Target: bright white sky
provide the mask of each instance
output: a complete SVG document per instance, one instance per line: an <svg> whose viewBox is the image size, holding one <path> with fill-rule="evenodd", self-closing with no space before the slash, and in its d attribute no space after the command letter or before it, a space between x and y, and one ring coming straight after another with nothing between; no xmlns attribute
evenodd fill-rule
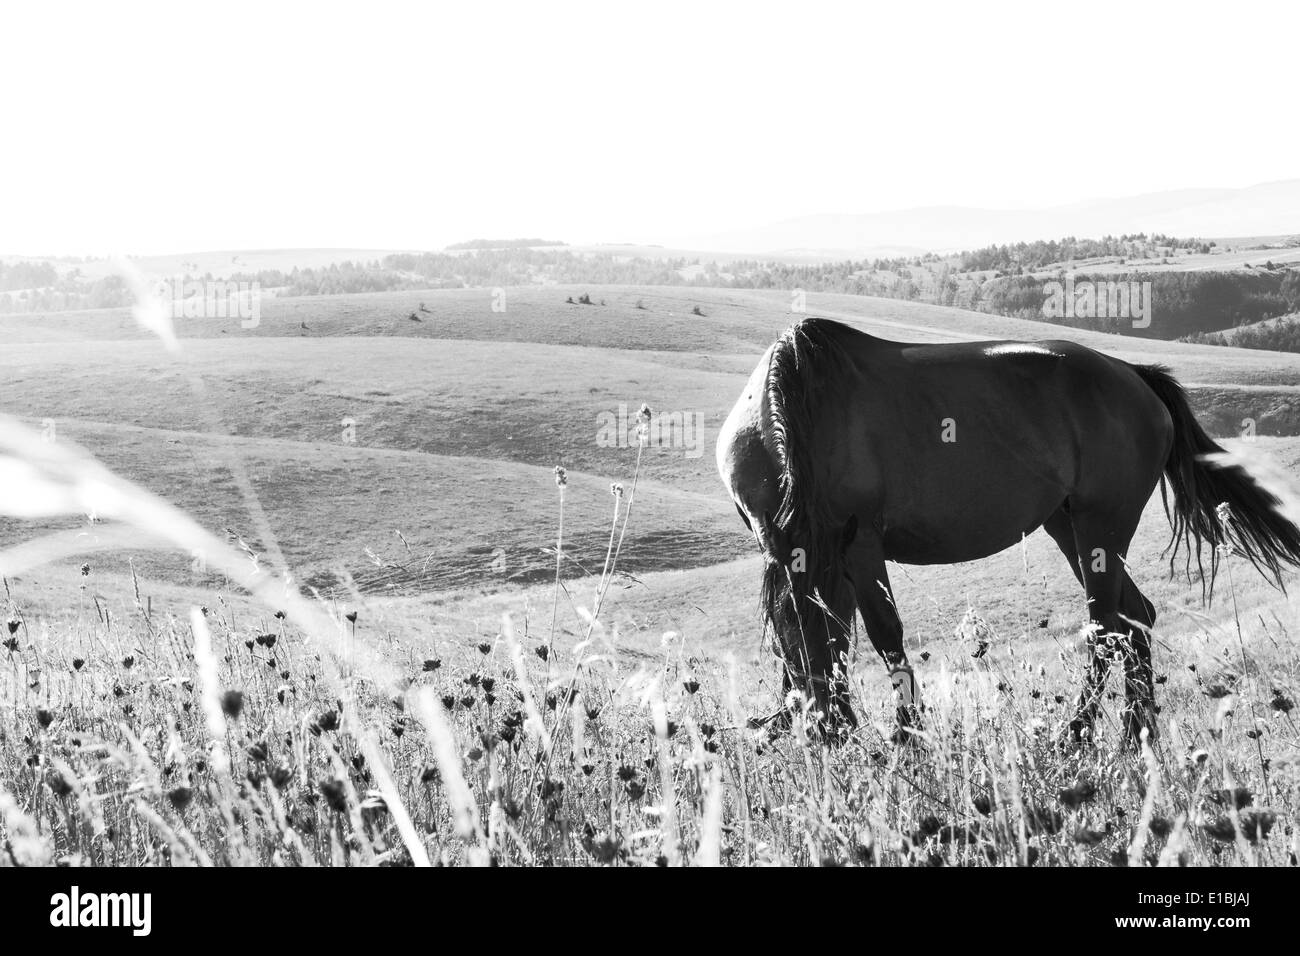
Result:
<svg viewBox="0 0 1300 956"><path fill-rule="evenodd" d="M812 213L863 212L942 204L1021 208L1185 187L1241 187L1300 175L1300 137L1293 114L1300 4L1085 3L1050 10L1043 3L725 3L506 2L137 4L117 2L6 4L0 16L0 254L147 253L282 247L434 248L468 238L534 236L572 241L665 241Z"/></svg>

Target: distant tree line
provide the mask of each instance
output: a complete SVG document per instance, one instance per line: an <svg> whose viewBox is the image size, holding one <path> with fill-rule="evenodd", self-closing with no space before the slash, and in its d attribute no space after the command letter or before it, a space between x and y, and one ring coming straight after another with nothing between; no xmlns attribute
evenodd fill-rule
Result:
<svg viewBox="0 0 1300 956"><path fill-rule="evenodd" d="M1130 319L1116 316L1046 317L1043 306L1048 297L1047 283L1062 280L1059 276L1007 276L984 283L980 291L980 309L994 313L1079 328L1170 340L1242 326L1300 310L1300 271L1290 270L1283 272L1210 272L1206 271L1106 274L1074 274L1074 283L1150 282L1152 321L1148 328L1135 329Z"/></svg>
<svg viewBox="0 0 1300 956"><path fill-rule="evenodd" d="M1284 352L1300 352L1300 316L1295 321L1283 320L1239 327L1228 332L1199 332L1183 337L1183 341L1204 344L1219 345Z"/></svg>
<svg viewBox="0 0 1300 956"><path fill-rule="evenodd" d="M125 307L132 304L131 293L121 278L115 275L92 279L83 277L78 268L60 276L52 262L0 264L0 313L47 312Z"/></svg>
<svg viewBox="0 0 1300 956"><path fill-rule="evenodd" d="M0 260L0 291L17 290L54 286L58 280L57 271L52 263L45 261L19 261L7 265Z"/></svg>
<svg viewBox="0 0 1300 956"><path fill-rule="evenodd" d="M1216 246L1215 242L1196 239L1182 239L1160 234L1136 233L1098 239L1078 239L1070 236L1059 240L1040 240L1004 245L993 245L960 254L959 271L996 271L1009 274L1037 271L1060 263L1093 258L1158 258L1179 251L1192 251L1207 255Z"/></svg>

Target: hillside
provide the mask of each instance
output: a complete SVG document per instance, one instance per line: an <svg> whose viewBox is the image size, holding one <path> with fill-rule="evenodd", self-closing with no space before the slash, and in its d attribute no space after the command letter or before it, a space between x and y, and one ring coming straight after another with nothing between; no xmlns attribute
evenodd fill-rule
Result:
<svg viewBox="0 0 1300 956"><path fill-rule="evenodd" d="M786 293L739 290L632 288L602 290L608 305L567 305L579 288L508 289L506 312L493 312L489 293L469 290L266 300L260 326L244 331L236 320L177 320L185 357L178 363L123 310L8 317L0 322L0 408L38 425L53 421L60 439L81 443L114 468L181 505L218 533L229 530L262 556L282 549L300 580L314 586L409 596L458 588L482 592L550 578L558 503L552 468L568 468L565 577L581 578L604 561L613 481L631 485L637 453L600 440L601 422L648 403L653 410L699 419L704 433L645 451L623 568L635 575L712 565L752 553L751 546L716 478L712 441L761 350L793 319ZM1080 330L1069 337L1131 361L1168 363L1188 385L1204 420L1219 434L1236 435L1250 417L1260 435L1300 433L1300 356L1109 336ZM916 303L845 295L809 294L808 311L850 322L880 337L917 341L1042 337L1060 333L1039 323ZM123 571L128 556L144 576L182 586L207 580L189 556L161 556L138 551L95 558L97 569ZM245 475L269 518L272 540L263 540L238 486ZM2 522L0 538L10 542L39 531L72 530L65 521L31 527Z"/></svg>

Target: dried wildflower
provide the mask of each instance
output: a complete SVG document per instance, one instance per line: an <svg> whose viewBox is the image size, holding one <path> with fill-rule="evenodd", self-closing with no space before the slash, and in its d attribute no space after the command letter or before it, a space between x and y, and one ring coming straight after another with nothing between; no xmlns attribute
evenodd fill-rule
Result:
<svg viewBox="0 0 1300 956"><path fill-rule="evenodd" d="M638 412L636 430L640 444L644 447L648 443L650 425L652 416L651 410L648 405L643 403Z"/></svg>
<svg viewBox="0 0 1300 956"><path fill-rule="evenodd" d="M346 788L343 782L339 780L328 780L319 784L319 790L324 797L329 807L336 812L343 813L347 811Z"/></svg>
<svg viewBox="0 0 1300 956"><path fill-rule="evenodd" d="M222 712L231 719L237 719L240 715L242 711L244 702L244 694L240 691L234 690L230 690L223 693L220 700Z"/></svg>
<svg viewBox="0 0 1300 956"><path fill-rule="evenodd" d="M1104 830L1097 830L1086 827L1078 827L1075 832L1073 839L1078 844L1091 847L1100 844L1108 835L1108 831Z"/></svg>
<svg viewBox="0 0 1300 956"><path fill-rule="evenodd" d="M81 576L88 576L91 570L91 566L87 563L83 563L80 568Z"/></svg>
<svg viewBox="0 0 1300 956"><path fill-rule="evenodd" d="M692 678L683 682L683 686L689 695L693 695L697 693L700 687L700 683Z"/></svg>
<svg viewBox="0 0 1300 956"><path fill-rule="evenodd" d="M1058 794L1058 798L1063 805L1071 809L1075 809L1094 798L1097 792L1094 784L1090 781L1080 780L1068 789L1061 790Z"/></svg>
<svg viewBox="0 0 1300 956"><path fill-rule="evenodd" d="M441 661L438 659L427 659L423 661L423 672L432 672L438 670L441 666Z"/></svg>
<svg viewBox="0 0 1300 956"><path fill-rule="evenodd" d="M479 653L485 656L491 653L492 649L492 643L485 641L478 643L477 648Z"/></svg>
<svg viewBox="0 0 1300 956"><path fill-rule="evenodd" d="M1158 838L1165 838L1172 830L1172 825L1168 819L1154 815L1147 826L1151 833Z"/></svg>
<svg viewBox="0 0 1300 956"><path fill-rule="evenodd" d="M549 657L549 648L545 645L541 645L534 650L536 654L542 661L547 661Z"/></svg>
<svg viewBox="0 0 1300 956"><path fill-rule="evenodd" d="M1059 831L1063 823L1062 815L1054 809L1046 807L1026 807L1024 820L1027 832L1031 834L1041 833L1053 834Z"/></svg>
<svg viewBox="0 0 1300 956"><path fill-rule="evenodd" d="M942 826L942 821L936 816L930 814L922 818L918 824L918 828L913 837L913 842L922 842L927 837L938 834Z"/></svg>
<svg viewBox="0 0 1300 956"><path fill-rule="evenodd" d="M123 668L129 670L134 666L135 660L134 656L127 656L123 658L122 663Z"/></svg>
<svg viewBox="0 0 1300 956"><path fill-rule="evenodd" d="M36 718L41 728L48 728L52 723L54 719L54 714L50 711L40 707L36 712Z"/></svg>
<svg viewBox="0 0 1300 956"><path fill-rule="evenodd" d="M606 835L595 839L584 840L585 847L598 863L609 864L625 856L622 841L614 837Z"/></svg>
<svg viewBox="0 0 1300 956"><path fill-rule="evenodd" d="M1236 787L1231 789L1220 789L1211 794L1211 799L1219 805L1226 805L1231 801L1237 810L1243 809L1253 803L1253 793L1246 787Z"/></svg>
<svg viewBox="0 0 1300 956"><path fill-rule="evenodd" d="M85 663L85 660L81 658L74 658L72 661L72 665L75 671L81 670Z"/></svg>
<svg viewBox="0 0 1300 956"><path fill-rule="evenodd" d="M564 488L567 484L567 470L562 466L555 466L554 470L555 482L557 487Z"/></svg>
<svg viewBox="0 0 1300 956"><path fill-rule="evenodd" d="M12 618L7 621L7 627L10 635L15 635L21 623L21 621L15 618Z"/></svg>
<svg viewBox="0 0 1300 956"><path fill-rule="evenodd" d="M547 778L538 785L538 790L540 795L543 800L553 800L558 801L562 796L565 785L563 781Z"/></svg>
<svg viewBox="0 0 1300 956"><path fill-rule="evenodd" d="M359 614L355 611L350 611L345 614L345 618L351 623L355 624L355 623Z"/></svg>
<svg viewBox="0 0 1300 956"><path fill-rule="evenodd" d="M1259 839L1267 837L1276 820L1275 814L1270 811L1252 811L1238 815L1241 833L1249 842L1254 843ZM1231 817L1225 815L1210 823L1202 826L1203 832L1215 839L1224 842L1234 842L1236 838L1236 831Z"/></svg>
<svg viewBox="0 0 1300 956"><path fill-rule="evenodd" d="M1294 700L1275 687L1272 691L1272 697L1269 704L1271 708L1284 714L1289 714L1295 705Z"/></svg>
<svg viewBox="0 0 1300 956"><path fill-rule="evenodd" d="M618 499L622 499L624 496L624 486L620 483L611 483L611 495Z"/></svg>
<svg viewBox="0 0 1300 956"><path fill-rule="evenodd" d="M340 724L338 712L331 710L327 710L320 715L313 723L310 727L311 731L318 736L323 732L328 732L337 730Z"/></svg>
<svg viewBox="0 0 1300 956"><path fill-rule="evenodd" d="M189 806L193 799L193 790L188 786L179 786L169 791L167 795L168 799L171 804L178 812L182 812Z"/></svg>

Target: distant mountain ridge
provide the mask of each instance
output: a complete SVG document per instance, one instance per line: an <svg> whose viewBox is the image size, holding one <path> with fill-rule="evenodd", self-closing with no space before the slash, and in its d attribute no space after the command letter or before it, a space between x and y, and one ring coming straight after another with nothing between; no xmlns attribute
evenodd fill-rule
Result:
<svg viewBox="0 0 1300 956"><path fill-rule="evenodd" d="M1103 198L1033 210L1002 210L955 206L935 206L865 214L834 213L805 216L765 225L694 237L685 242L688 248L716 249L755 254L782 254L795 249L806 255L822 250L866 256L881 248L908 247L938 252L968 250L990 245L1069 236L1099 238L1104 235L1145 232L1199 238L1300 234L1300 178L1235 189L1184 189L1117 198Z"/></svg>

